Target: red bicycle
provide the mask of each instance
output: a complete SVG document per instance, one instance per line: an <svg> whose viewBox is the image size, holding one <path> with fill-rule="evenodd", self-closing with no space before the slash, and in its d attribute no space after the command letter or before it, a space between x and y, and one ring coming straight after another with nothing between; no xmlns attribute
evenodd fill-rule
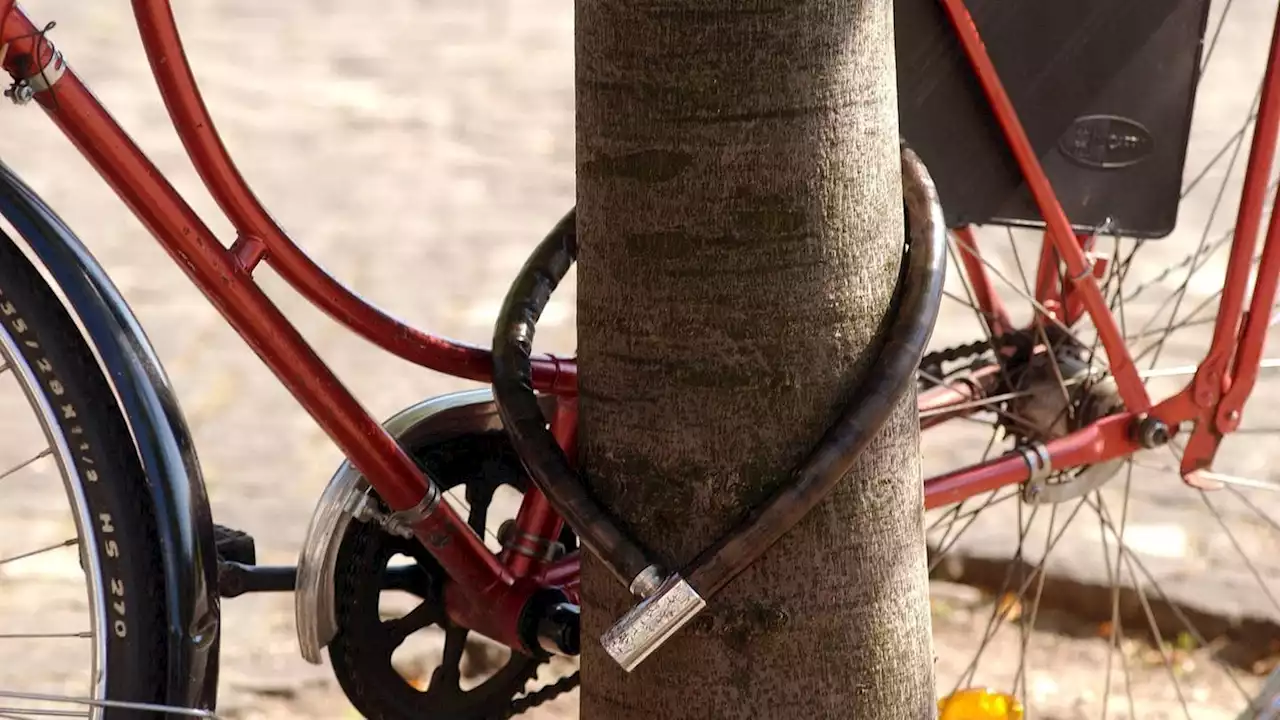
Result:
<svg viewBox="0 0 1280 720"><path fill-rule="evenodd" d="M0 667L0 714L38 716L75 711L111 717L151 712L211 718L216 702L220 597L293 589L302 655L318 663L325 648L352 704L371 717L507 718L575 686L576 674L539 684L535 675L552 655L576 655L578 545L598 554L640 601L602 640L624 668L635 668L820 500L876 431L896 397L917 382L922 427L984 427L986 452L969 465L944 452L945 470L924 480L937 573L946 574L948 553L985 525L1016 543L990 585L999 591L978 652L1015 621L1022 661L984 673L977 658L954 674L956 687L993 686L1031 707L1055 708L1025 664L1054 549L1082 508L1093 512L1108 583L1101 594L1107 631L1097 645L1107 673L1086 708L1094 716L1132 708L1135 689L1160 679L1189 718L1201 693L1256 711L1256 680L1212 644L1220 634L1270 639L1273 599L1266 568L1244 560L1270 604L1229 628L1205 625L1205 609L1170 600L1126 533L1129 491L1153 455L1173 453L1172 484L1208 507L1237 551L1276 523L1252 493L1280 488L1271 478L1224 470L1223 438L1244 431L1244 409L1260 373L1280 275L1280 223L1272 220L1260 255L1255 257L1280 126L1280 19L1253 110L1217 152L1188 153L1195 94L1230 17L1231 3L1211 19L1207 0L1115 5L1104 0L995 12L993 2L898 0L906 215L909 229L895 320L880 349L883 369L787 486L723 541L681 569L661 568L615 526L574 475L575 365L571 358L531 353L538 313L574 258L572 212L540 244L513 285L496 326L493 351L465 346L408 327L358 298L320 268L271 220L227 155L187 63L169 2L134 0L133 9L157 82L178 134L210 193L238 231L233 243L222 244L82 83L41 26L10 0L0 0L0 63L14 81L5 94L17 105L38 104L348 457L320 498L296 569L256 566L251 537L213 524L197 460L176 399L136 319L84 245L14 173L0 165L0 211L24 245L0 237L0 355L40 427L45 446L1 473L1 478L49 463L63 476L75 538L0 538L0 573L73 552L87 581L88 630L47 631L37 618L0 626L0 643L82 638L90 644L88 679L57 674L37 688L13 686L14 668ZM440 372L492 387L421 401L380 424L359 405L252 279L263 261L326 314L393 355ZM1224 179L1192 253L1160 271L1139 258L1166 253L1182 198L1214 176ZM443 658L425 689L400 678L390 656L408 637L430 626L444 632ZM1043 229L1043 244L1029 279L1022 269L1020 238L1001 256L971 228L980 225ZM943 295L973 309L978 330L925 353ZM462 664L470 632L508 647L510 657L485 679L463 679ZM1218 667L1226 681L1188 689L1169 623ZM1234 229L1216 238L1210 230L1251 127L1252 139ZM1198 364L1167 367L1181 332L1213 324ZM404 590L420 600L408 614L387 620L378 611L385 590ZM516 516L490 528L495 497L519 493ZM1018 40L1033 21L1062 32L1034 47ZM1159 654L1156 669L1129 666L1138 640ZM1198 294L1193 285L1211 269L1226 272L1220 291ZM1146 291L1173 284L1166 303L1144 303ZM952 289L942 288L947 251L956 261ZM1034 534L1036 515L1047 506L1048 533ZM997 286L1025 303L1024 313L1003 302ZM1228 500L1252 521L1219 511ZM1189 157L1202 169L1183 182ZM1127 37L1138 49L1114 50ZM1123 685L1129 703L1111 697Z"/></svg>

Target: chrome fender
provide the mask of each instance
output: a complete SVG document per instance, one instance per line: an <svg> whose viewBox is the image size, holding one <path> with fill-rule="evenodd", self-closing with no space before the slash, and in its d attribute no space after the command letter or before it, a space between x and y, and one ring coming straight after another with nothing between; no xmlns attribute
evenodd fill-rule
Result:
<svg viewBox="0 0 1280 720"><path fill-rule="evenodd" d="M299 559L295 595L295 614L297 635L302 658L313 664L322 664L321 652L338 632L334 602L336 561L340 544L357 508L370 486L349 461L344 461L338 468L320 498L309 525ZM385 421L382 426L409 452L463 435L500 430L503 426L490 389L483 388L453 393L428 399L405 408ZM550 417L555 402L553 396L543 396L543 411Z"/></svg>

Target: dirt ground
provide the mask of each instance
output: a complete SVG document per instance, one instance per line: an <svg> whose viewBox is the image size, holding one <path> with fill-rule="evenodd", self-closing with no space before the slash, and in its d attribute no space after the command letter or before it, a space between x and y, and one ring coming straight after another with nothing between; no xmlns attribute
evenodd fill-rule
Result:
<svg viewBox="0 0 1280 720"><path fill-rule="evenodd" d="M175 4L186 47L222 136L256 191L284 227L326 268L371 301L419 327L487 345L498 304L530 248L574 202L572 4L566 0L485 0L468 4L435 0L383 0L374 6L325 0L186 0ZM0 106L0 156L50 202L108 269L147 329L183 402L203 462L217 520L255 534L260 563L293 564L317 496L341 459L334 447L217 316L105 186L33 107ZM232 240L169 127L126 4L75 0L29 0L24 7L38 22L58 21L52 35L73 66L223 239ZM328 668L309 666L297 655L292 602L286 596L254 596L225 603L221 714L229 718L353 718ZM1109 689L1098 669L1108 661L1094 638L1044 632L1031 638L1032 669L1020 675L1016 663L1019 634L1007 631L994 639L977 679L999 687L1022 675L1044 718L1096 717L1104 702L1115 717L1128 717L1119 667ZM381 354L302 303L269 271L258 272L269 292L376 417L385 417L418 398L470 387ZM1183 701L1194 718L1235 718L1224 709L1240 698L1231 680L1192 653L1179 660L1189 698L1169 697L1162 664L1135 662L1129 681L1143 719L1184 716ZM960 586L939 585L934 614L940 688L955 682L982 639L992 600ZM1274 1L1252 0L1224 46L1226 72L1252 84L1259 46L1234 37L1235 31L1269 21ZM539 346L572 353L574 290L571 276L539 323ZM945 435L926 448L931 463L951 463L965 438ZM572 693L526 716L546 720L578 716ZM1149 521L1156 530L1170 524L1193 541L1216 531L1177 517ZM1265 446L1242 451L1241 458L1267 466L1274 454ZM1205 113L1235 108L1210 96ZM1170 506L1152 495L1152 518ZM1201 219L1209 210L1195 204L1186 215ZM1240 681L1251 691L1261 681L1251 676ZM5 522L29 522L12 510Z"/></svg>

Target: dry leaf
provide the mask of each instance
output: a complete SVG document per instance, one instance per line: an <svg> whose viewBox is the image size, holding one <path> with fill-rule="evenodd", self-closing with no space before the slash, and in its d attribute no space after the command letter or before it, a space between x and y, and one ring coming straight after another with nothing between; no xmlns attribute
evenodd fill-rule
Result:
<svg viewBox="0 0 1280 720"><path fill-rule="evenodd" d="M1280 654L1273 654L1255 661L1250 668L1253 674L1260 676L1268 676L1280 666Z"/></svg>
<svg viewBox="0 0 1280 720"><path fill-rule="evenodd" d="M1022 605L1018 596L1011 592L1003 594L998 604L998 611L1001 616L1011 623L1016 621L1022 616Z"/></svg>

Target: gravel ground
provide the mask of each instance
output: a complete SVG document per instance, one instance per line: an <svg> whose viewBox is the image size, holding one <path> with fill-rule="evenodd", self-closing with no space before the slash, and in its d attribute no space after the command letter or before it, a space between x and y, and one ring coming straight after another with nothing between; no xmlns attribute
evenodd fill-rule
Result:
<svg viewBox="0 0 1280 720"><path fill-rule="evenodd" d="M497 305L530 247L573 203L572 2L494 0L465 4L420 0L383 0L375 15L334 0L265 3L246 0L186 0L176 6L188 52L225 141L255 189L277 218L319 262L365 297L413 324L486 345ZM86 239L139 315L179 392L203 462L217 519L256 534L260 563L293 563L317 495L341 458L333 446L201 298L99 179L34 109L4 106L0 154ZM80 74L222 238L231 239L230 227L218 217L169 127L127 8L121 3L31 0L24 5L38 21L57 20L53 36ZM222 713L233 718L353 717L327 667L310 667L297 656L291 599L259 595L226 603ZM1180 582L1186 598L1215 607L1232 601L1235 615L1270 616L1277 609L1267 593L1243 589L1256 569L1240 563L1215 520L1148 471L1139 471L1130 540L1170 585ZM258 271L264 286L375 416L384 417L418 398L469 387L381 354L300 302L268 271ZM1203 165L1247 109L1262 58L1274 0L1258 0L1235 10L1201 101L1189 167ZM1105 645L1083 633L1041 631L1032 638L1025 680L1042 718L1095 717L1107 690L1098 669L1106 664ZM941 688L961 674L983 637L992 598L940 583L935 616ZM1199 650L1180 660L1192 718L1225 718L1237 691ZM1139 667L1143 652L1136 648L1131 684L1141 718L1184 716L1157 663ZM956 551L973 566L1009 554L1010 510L976 526ZM572 352L574 291L570 277L538 325L542 348ZM1233 213L1213 213L1210 193L1183 204L1186 229L1153 251L1168 262L1183 256L1208 217L1220 228ZM953 466L986 437L963 428L928 434L925 452L931 471ZM37 607L56 595L67 573L51 565L0 598L0 607ZM1003 632L992 641L978 679L1002 687L1017 673L1018 633ZM1082 558L1096 558L1098 531L1091 524L1053 571L1056 576L1094 581ZM1259 472L1272 466L1270 445L1248 441L1226 453L1238 472ZM0 502L0 519L36 534L44 521L16 490L16 500ZM964 310L950 305L936 335L939 346L975 338ZM1260 388L1246 420L1264 425L1280 409L1274 389ZM576 718L576 696L568 695L527 717ZM1195 362L1207 336L1172 348L1162 364ZM1126 709L1122 680L1114 681L1108 706L1113 713ZM1191 286L1189 298L1212 296L1218 274ZM1246 536L1248 547L1275 548L1274 538ZM1265 530L1241 515L1240 534ZM1002 248L995 261L1008 271L1012 256ZM38 658L23 669L51 667ZM1280 570L1263 564L1266 579Z"/></svg>

